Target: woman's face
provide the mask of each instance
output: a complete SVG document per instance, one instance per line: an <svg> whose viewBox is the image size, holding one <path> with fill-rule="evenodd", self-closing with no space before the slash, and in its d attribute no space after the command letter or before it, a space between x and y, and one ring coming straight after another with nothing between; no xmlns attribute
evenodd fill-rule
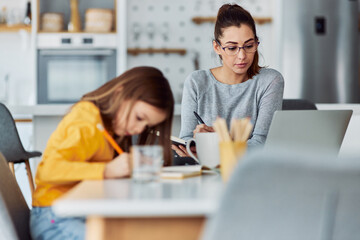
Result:
<svg viewBox="0 0 360 240"><path fill-rule="evenodd" d="M147 127L145 126L151 127L157 125L162 122L166 119L166 113L162 110L142 101L136 101L132 109L130 109L130 103L131 102L127 101L121 104L119 109L113 122L113 128L115 133L119 136L127 136L140 134ZM127 121L126 117L129 112L129 117Z"/></svg>
<svg viewBox="0 0 360 240"><path fill-rule="evenodd" d="M243 48L236 54L232 56L227 55L223 49L214 40L213 45L214 49L217 54L221 55L224 67L232 71L237 74L241 75L245 75L250 66L252 65L255 53L246 53ZM224 29L222 38L218 39L223 48L226 47L242 47L251 43L256 44L256 40L254 34L252 30L248 25L242 24L240 27L232 26Z"/></svg>

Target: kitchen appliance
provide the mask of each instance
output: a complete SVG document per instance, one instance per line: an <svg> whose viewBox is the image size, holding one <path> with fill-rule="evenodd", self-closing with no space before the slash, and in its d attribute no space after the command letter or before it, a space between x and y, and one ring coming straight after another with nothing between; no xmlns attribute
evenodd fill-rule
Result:
<svg viewBox="0 0 360 240"><path fill-rule="evenodd" d="M280 71L283 73L285 81L285 91L284 96L294 98L294 95L287 96L287 93L297 93L299 98L303 98L316 103L356 103L360 102L360 96L358 44L359 39L358 24L358 0L295 0L291 1L285 0L279 0L280 4L280 28L281 34L278 40L281 54L279 55Z"/></svg>
<svg viewBox="0 0 360 240"><path fill-rule="evenodd" d="M63 103L74 103L80 99L82 95L95 89L116 76L116 34L71 34L67 33L61 34L47 34L40 34L38 38L38 80L37 85L38 97L37 104Z"/></svg>

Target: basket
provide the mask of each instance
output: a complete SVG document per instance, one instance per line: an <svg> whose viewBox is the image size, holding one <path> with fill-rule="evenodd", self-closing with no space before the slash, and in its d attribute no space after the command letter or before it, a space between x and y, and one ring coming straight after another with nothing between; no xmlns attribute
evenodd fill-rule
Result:
<svg viewBox="0 0 360 240"><path fill-rule="evenodd" d="M111 32L111 31L113 27L113 10L109 9L102 9L94 8L92 9L87 9L85 15L85 31L88 32Z"/></svg>
<svg viewBox="0 0 360 240"><path fill-rule="evenodd" d="M42 26L41 27L42 31L53 32L58 32L63 31L64 27L64 18L62 13L49 12L47 13L43 13L41 19Z"/></svg>

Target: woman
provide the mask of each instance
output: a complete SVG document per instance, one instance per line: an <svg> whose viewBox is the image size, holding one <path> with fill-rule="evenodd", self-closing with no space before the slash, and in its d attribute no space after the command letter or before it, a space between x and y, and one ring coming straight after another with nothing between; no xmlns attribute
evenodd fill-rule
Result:
<svg viewBox="0 0 360 240"><path fill-rule="evenodd" d="M225 118L229 127L232 118L241 118L250 117L254 127L253 131L247 142L249 147L262 145L265 141L274 111L281 109L284 84L282 75L273 69L263 68L258 65L259 56L257 50L259 43L254 20L248 11L235 4L224 4L218 12L214 33L213 48L222 61L222 66L213 69L194 71L185 81L182 101L180 138L187 139L192 138L197 132L211 132L215 131L211 126L218 116ZM180 156L187 156L186 148L172 145L172 149ZM198 125L198 119L193 115L195 110L206 123Z"/></svg>
<svg viewBox="0 0 360 240"><path fill-rule="evenodd" d="M128 177L131 172L131 166L128 151L131 144L132 135L138 135L139 144L152 144L156 142L164 147L164 154L165 166L171 161L170 138L174 101L169 83L160 71L151 67L138 67L129 70L120 76L108 82L96 90L83 96L80 102L76 103L59 124L55 132L51 135L36 174L36 188L33 198L33 208L31 212L31 231L33 239L83 239L85 230L85 218L59 218L51 211L51 204L82 180L91 180ZM98 128L98 124L103 125L108 132L113 135L120 146L125 152L117 156L114 150ZM159 137L155 133L160 132Z"/></svg>

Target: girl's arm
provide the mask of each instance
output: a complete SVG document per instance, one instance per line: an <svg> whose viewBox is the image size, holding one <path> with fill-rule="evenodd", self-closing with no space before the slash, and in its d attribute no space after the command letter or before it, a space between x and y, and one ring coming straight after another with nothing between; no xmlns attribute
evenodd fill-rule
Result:
<svg viewBox="0 0 360 240"><path fill-rule="evenodd" d="M80 102L73 107L70 113L67 114L60 123L55 131L51 136L45 149L41 163L39 164L36 178L42 182L51 183L75 183L87 179L100 179L104 178L105 170L106 165L113 159L114 151L101 132L97 129L96 125L102 121L98 110L93 104L86 102ZM118 177L122 176L122 174L117 173ZM128 174L125 170L123 175ZM115 163L121 160L114 160ZM125 161L128 162L124 155Z"/></svg>
<svg viewBox="0 0 360 240"><path fill-rule="evenodd" d="M106 163L112 159L113 149L112 151L99 130L91 124L86 122L78 121L69 124L62 122L49 140L48 145L44 153L43 159L39 166L37 176L42 181L50 183L68 183L80 181L87 179L102 179L104 172Z"/></svg>

